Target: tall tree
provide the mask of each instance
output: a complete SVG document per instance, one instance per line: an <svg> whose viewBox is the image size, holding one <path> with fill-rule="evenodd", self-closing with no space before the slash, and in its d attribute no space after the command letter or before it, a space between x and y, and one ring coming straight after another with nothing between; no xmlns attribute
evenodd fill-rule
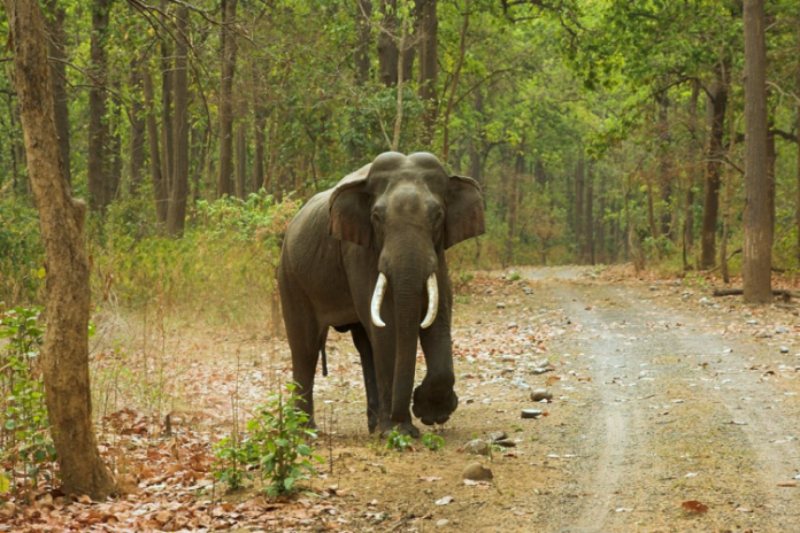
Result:
<svg viewBox="0 0 800 533"><path fill-rule="evenodd" d="M60 152L65 164L65 170L67 178L71 183L70 156L70 132L67 85L66 67L67 63L65 22L66 14L64 5L56 0L48 0L46 5L50 15L50 21L48 25L49 39L49 52L51 59L50 65L55 103L55 118Z"/></svg>
<svg viewBox="0 0 800 533"><path fill-rule="evenodd" d="M233 26L236 15L237 0L222 0L221 55L221 82L219 98L219 138L220 142L219 171L217 186L217 195L232 195L234 191L233 186L233 83L236 61L236 47L235 34Z"/></svg>
<svg viewBox="0 0 800 533"><path fill-rule="evenodd" d="M159 131L156 116L157 110L155 106L153 81L149 68L146 64L143 68L143 93L146 111L146 125L150 159L150 167L157 221L160 226L166 226L169 200L167 185L163 170L159 138Z"/></svg>
<svg viewBox="0 0 800 533"><path fill-rule="evenodd" d="M170 235L176 236L182 234L184 226L188 192L189 148L188 83L187 61L189 21L188 8L185 4L180 4L176 12L175 65L173 75L174 99L173 132L173 141L174 149L172 178L167 223L167 230Z"/></svg>
<svg viewBox="0 0 800 533"><path fill-rule="evenodd" d="M755 303L765 303L772 300L771 281L771 254L773 238L772 216L770 208L767 142L768 119L767 114L765 16L763 0L744 0L744 26L745 60L744 64L745 88L745 185L746 201L744 215L743 280L745 301Z"/></svg>
<svg viewBox="0 0 800 533"><path fill-rule="evenodd" d="M436 86L438 71L438 27L437 0L417 0L416 9L418 14L419 64L419 95L425 106L423 117L423 142L428 145L433 140L436 117Z"/></svg>
<svg viewBox="0 0 800 533"><path fill-rule="evenodd" d="M89 138L87 170L90 209L94 211L104 211L111 199L108 194L108 152L107 148L108 134L108 127L106 119L107 105L107 88L108 66L106 46L109 32L109 16L112 0L92 0L91 9L92 27L90 43L91 81L89 92Z"/></svg>
<svg viewBox="0 0 800 533"><path fill-rule="evenodd" d="M729 73L729 61L726 59L719 62L715 69L715 78L712 86L708 93L709 105L709 138L707 152L703 215L701 233L701 255L700 264L701 268L712 268L715 263L717 226L719 210L719 195L721 183L721 169L723 160L725 156L724 137L725 117L728 99Z"/></svg>
<svg viewBox="0 0 800 533"><path fill-rule="evenodd" d="M43 19L38 2L23 0L4 0L9 22L16 75L16 83L27 155L29 177L40 215L40 227L45 246L47 279L46 315L47 326L42 354L42 364L47 406L53 440L57 453L63 489L68 494L87 494L97 499L104 498L116 490L114 480L99 454L91 416L91 395L88 360L88 324L90 309L89 266L83 238L85 205L71 197L56 130L53 91L47 60L47 42Z"/></svg>

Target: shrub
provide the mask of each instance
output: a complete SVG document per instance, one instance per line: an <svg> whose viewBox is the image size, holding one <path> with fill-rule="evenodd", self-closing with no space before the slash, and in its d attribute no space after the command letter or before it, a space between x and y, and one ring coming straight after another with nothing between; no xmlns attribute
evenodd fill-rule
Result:
<svg viewBox="0 0 800 533"><path fill-rule="evenodd" d="M259 470L264 493L273 497L297 492L299 481L306 479L315 473L314 462L321 462L321 458L315 455L311 442L317 435L316 431L308 427L308 415L297 406L300 399L295 393L296 385L288 384L285 392L281 391L271 397L267 403L257 408L257 415L247 422L247 433L243 436L233 435L220 441L215 447L216 464L214 474L217 479L226 483L231 491L240 488L245 480L252 477L251 470Z"/></svg>
<svg viewBox="0 0 800 533"><path fill-rule="evenodd" d="M43 337L43 328L39 320L41 309L36 307L30 308L17 307L0 315L0 339L6 339L7 343L0 351L0 410L3 416L3 424L0 430L0 458L3 468L11 475L0 474L0 485L8 484L21 469L25 483L37 487L40 474L47 473L47 469L55 458L55 450L50 437L47 413L44 397L44 388L38 362L39 351Z"/></svg>

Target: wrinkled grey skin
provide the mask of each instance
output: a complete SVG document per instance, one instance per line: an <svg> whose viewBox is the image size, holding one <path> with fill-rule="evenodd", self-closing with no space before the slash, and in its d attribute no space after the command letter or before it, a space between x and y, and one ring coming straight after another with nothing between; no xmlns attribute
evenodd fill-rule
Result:
<svg viewBox="0 0 800 533"><path fill-rule="evenodd" d="M367 397L368 430L385 433L394 428L409 435L419 436L410 414L418 338L425 356L427 373L421 384L413 391L414 413L425 424L444 423L457 407L451 346L452 295L444 253L446 248L484 231L483 201L478 184L473 179L448 175L436 157L428 153L404 154L389 152L379 155L373 162L343 179L336 187L314 196L293 219L286 232L278 278L286 330L292 354L293 377L304 400L303 407L313 417L313 384L319 353L323 349L329 327L350 332L361 358ZM371 322L370 303L380 270L388 277L388 286L380 313L387 326L380 328ZM436 272L440 297L437 318L428 329L420 328L428 303L426 280Z"/></svg>

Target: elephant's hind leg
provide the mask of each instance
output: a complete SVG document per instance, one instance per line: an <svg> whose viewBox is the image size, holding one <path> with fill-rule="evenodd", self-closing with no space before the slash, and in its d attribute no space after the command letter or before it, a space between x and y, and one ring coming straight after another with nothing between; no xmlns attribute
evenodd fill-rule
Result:
<svg viewBox="0 0 800 533"><path fill-rule="evenodd" d="M281 295L286 332L291 351L293 378L298 387L298 392L302 400L301 405L304 411L308 414L310 425L314 426L314 408L313 391L314 381L319 355L326 338L327 328L321 327L315 316L312 305L300 291L291 291L282 283L281 288Z"/></svg>
<svg viewBox="0 0 800 533"><path fill-rule="evenodd" d="M352 326L351 330L352 338L360 356L367 398L367 407L368 429L370 433L373 433L377 425L379 403L373 351L367 334L363 326L359 323Z"/></svg>

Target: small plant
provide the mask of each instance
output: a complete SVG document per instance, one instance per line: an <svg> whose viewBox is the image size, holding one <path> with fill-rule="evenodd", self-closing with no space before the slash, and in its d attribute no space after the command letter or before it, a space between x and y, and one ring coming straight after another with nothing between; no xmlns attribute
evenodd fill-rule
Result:
<svg viewBox="0 0 800 533"><path fill-rule="evenodd" d="M413 449L413 440L411 436L401 433L396 427L387 435L386 448L390 450L403 451Z"/></svg>
<svg viewBox="0 0 800 533"><path fill-rule="evenodd" d="M20 307L6 311L0 317L0 339L8 339L7 343L0 351L0 411L4 421L0 429L0 461L10 468L7 473L0 474L5 481L0 480L0 485L13 484L13 477L21 470L26 482L30 479L30 485L36 488L40 474L55 460L55 451L49 432L49 424L44 396L44 389L38 359L44 331L39 321L41 309L37 307L26 308Z"/></svg>
<svg viewBox="0 0 800 533"><path fill-rule="evenodd" d="M262 474L262 478L267 477L271 481L264 489L269 496L276 496L295 492L298 480L306 479L316 472L314 462L320 463L323 459L313 454L313 449L309 442L317 437L316 431L308 427L308 416L298 405L300 398L295 393L296 385L291 383L286 386L286 393L281 392L271 397L267 404L258 408L258 416L248 422L247 429L249 434L247 445L252 458L256 458Z"/></svg>
<svg viewBox="0 0 800 533"><path fill-rule="evenodd" d="M427 433L423 435L421 440L423 445L431 451L437 451L441 450L445 446L445 442L444 438L440 436L433 433Z"/></svg>
<svg viewBox="0 0 800 533"><path fill-rule="evenodd" d="M214 454L216 459L214 467L214 476L217 480L225 483L231 491L237 490L242 487L245 480L253 477L247 469L250 458L247 450L238 439L232 436L222 439L214 445Z"/></svg>
<svg viewBox="0 0 800 533"><path fill-rule="evenodd" d="M521 280L521 275L518 271L514 270L514 271L509 272L505 278L509 281L514 282Z"/></svg>
<svg viewBox="0 0 800 533"><path fill-rule="evenodd" d="M262 481L269 480L263 489L266 494L273 497L290 494L297 491L298 482L316 473L315 464L323 461L316 455L310 443L317 435L316 431L308 427L308 415L297 406L300 399L295 393L296 385L288 384L286 390L272 396L267 403L257 408L257 416L248 421L246 434L240 439L233 436L219 441L215 446L216 463L214 473L216 479L225 482L232 491L240 488L244 482L252 477L251 471L259 469Z"/></svg>

